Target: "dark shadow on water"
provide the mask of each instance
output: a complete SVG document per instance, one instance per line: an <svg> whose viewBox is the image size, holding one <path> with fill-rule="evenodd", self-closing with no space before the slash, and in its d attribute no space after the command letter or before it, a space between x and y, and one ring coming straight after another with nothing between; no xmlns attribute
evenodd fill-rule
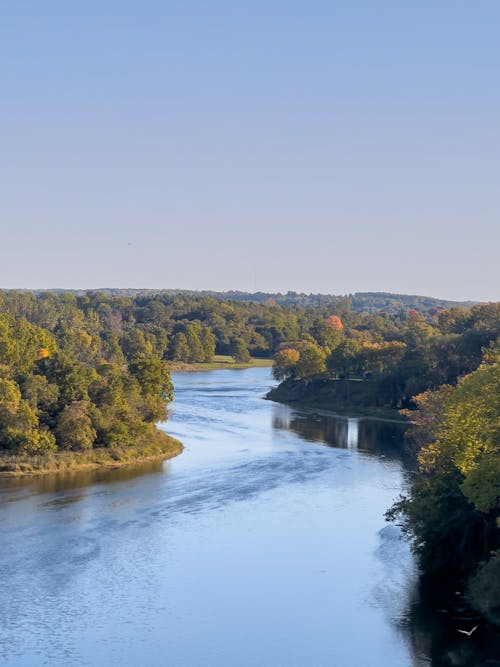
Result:
<svg viewBox="0 0 500 667"><path fill-rule="evenodd" d="M461 597L453 600L436 584L420 580L414 588L409 610L407 622L401 625L400 630L406 637L417 665L429 664L433 667L484 667L500 665L500 631L473 613L465 603L461 606ZM477 625L477 629L469 636L459 632L459 629L469 631Z"/></svg>
<svg viewBox="0 0 500 667"><path fill-rule="evenodd" d="M291 431L305 441L323 443L332 447L359 451L368 454L372 454L378 458L384 457L393 460L402 460L405 456L403 445L404 435L407 428L407 424L362 417L350 417L327 415L321 413L303 412L283 406L275 406L273 413L273 429Z"/></svg>

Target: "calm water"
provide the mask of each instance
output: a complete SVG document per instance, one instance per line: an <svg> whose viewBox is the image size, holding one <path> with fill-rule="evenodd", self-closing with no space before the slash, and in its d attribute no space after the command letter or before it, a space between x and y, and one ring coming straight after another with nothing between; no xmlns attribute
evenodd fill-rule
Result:
<svg viewBox="0 0 500 667"><path fill-rule="evenodd" d="M268 368L175 375L176 398L166 429L185 443L184 454L169 462L112 471L0 483L0 518L2 530L0 608L0 664L15 667L38 665L216 667L391 667L466 664L437 658L430 618L418 610L413 559L397 528L384 522L383 512L399 494L405 479L398 451L402 431L397 424L353 419L338 419L294 411L261 399L271 382Z"/></svg>

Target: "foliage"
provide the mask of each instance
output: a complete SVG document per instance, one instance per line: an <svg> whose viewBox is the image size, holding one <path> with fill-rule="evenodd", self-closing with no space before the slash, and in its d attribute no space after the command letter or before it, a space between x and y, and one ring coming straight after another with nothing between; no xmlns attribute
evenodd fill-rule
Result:
<svg viewBox="0 0 500 667"><path fill-rule="evenodd" d="M55 432L60 449L81 450L91 449L96 439L97 434L92 424L92 420L89 414L90 407L90 402L86 401L79 401L67 404L59 414Z"/></svg>
<svg viewBox="0 0 500 667"><path fill-rule="evenodd" d="M392 517L402 515L406 529L414 537L414 544L425 572L453 574L470 582L471 598L477 607L500 622L500 587L494 582L499 573L498 557L491 554L500 547L500 358L489 350L484 363L475 371L459 380L455 387L444 386L437 392L428 392L415 398L418 409L413 418L414 429L412 436L414 444L421 447L418 456L418 472L412 483L409 496L396 503L390 513Z"/></svg>
<svg viewBox="0 0 500 667"><path fill-rule="evenodd" d="M302 345L299 358L295 366L295 376L299 379L311 377L323 373L326 369L325 359L326 355L323 349L318 345L314 343L309 343Z"/></svg>
<svg viewBox="0 0 500 667"><path fill-rule="evenodd" d="M232 341L230 349L231 354L236 362L246 362L250 361L251 356L250 355L245 342L243 338L237 337Z"/></svg>
<svg viewBox="0 0 500 667"><path fill-rule="evenodd" d="M274 363L272 373L274 378L279 381L285 380L287 378L295 375L295 369L300 357L300 353L297 349L291 348L285 348L277 352L274 357Z"/></svg>
<svg viewBox="0 0 500 667"><path fill-rule="evenodd" d="M332 328L336 330L340 330L343 329L343 324L341 318L335 315L330 315L330 316L326 318L326 323Z"/></svg>
<svg viewBox="0 0 500 667"><path fill-rule="evenodd" d="M113 446L132 446L157 420L165 418L167 401L172 399L173 390L167 363L162 357L166 350L166 337L163 331L146 327L138 327L132 318L126 324L126 310L123 303L113 305L89 298L78 301L75 297L34 296L30 294L7 293L0 301L2 308L0 315L0 451L19 456L43 456L59 450L81 451ZM34 321L28 322L27 315Z"/></svg>

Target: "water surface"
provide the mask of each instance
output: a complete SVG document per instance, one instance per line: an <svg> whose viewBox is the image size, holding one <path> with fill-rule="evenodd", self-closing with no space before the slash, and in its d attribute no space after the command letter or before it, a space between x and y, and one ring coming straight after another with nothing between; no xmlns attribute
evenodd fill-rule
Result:
<svg viewBox="0 0 500 667"><path fill-rule="evenodd" d="M407 545L397 527L386 524L382 515L404 486L404 471L400 456L401 426L388 422L330 417L292 410L261 399L271 382L269 369L175 374L176 397L166 429L185 443L185 453L171 461L103 472L90 472L25 481L2 481L0 488L0 518L2 529L0 609L0 664L15 667L38 665L216 667L412 667L432 664L430 636L415 627L413 617L416 571Z"/></svg>

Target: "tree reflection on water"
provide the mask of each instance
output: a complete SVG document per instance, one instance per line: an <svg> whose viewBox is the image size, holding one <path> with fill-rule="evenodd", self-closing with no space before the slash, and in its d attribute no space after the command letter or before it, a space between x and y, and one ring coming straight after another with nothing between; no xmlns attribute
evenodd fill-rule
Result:
<svg viewBox="0 0 500 667"><path fill-rule="evenodd" d="M431 665L435 667L486 667L490 665L500 665L500 632L472 614L462 594L456 595L450 600L449 591L441 589L436 583L417 579L409 591L409 597L403 602L406 607L401 614L395 613L392 621L405 637L415 666ZM407 424L362 417L338 416L312 410L295 409L282 405L276 405L273 412L273 429L291 431L302 440L316 442L340 449L357 450L365 454L400 461L409 472L413 463L404 446L404 435ZM383 595L402 596L402 587L396 584L394 590L385 589ZM470 636L458 632L459 628L471 629L477 622L480 627ZM391 558L396 559L397 555L393 552ZM394 599L394 605L401 601ZM389 539L393 532L388 531Z"/></svg>

